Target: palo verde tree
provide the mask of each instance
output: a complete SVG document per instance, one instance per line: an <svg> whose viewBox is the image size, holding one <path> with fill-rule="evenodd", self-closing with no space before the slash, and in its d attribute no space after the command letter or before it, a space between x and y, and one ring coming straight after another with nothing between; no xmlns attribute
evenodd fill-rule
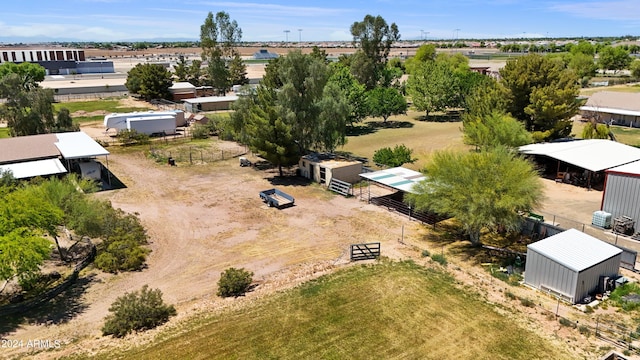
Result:
<svg viewBox="0 0 640 360"><path fill-rule="evenodd" d="M502 227L508 230L516 230L520 225L521 219L517 212L531 210L540 202L542 195L542 184L532 164L521 158L509 149L499 146L487 151L475 152L460 152L446 151L436 152L432 160L425 168L426 179L414 186L414 194L408 194L406 200L417 210L426 210L441 214L447 214L457 219L462 225L474 245L480 244L482 230L486 228Z"/></svg>
<svg viewBox="0 0 640 360"><path fill-rule="evenodd" d="M397 26L394 22L389 26L383 17L379 16L366 15L362 21L352 23L350 30L354 46L358 49L351 60L351 71L358 80L369 90L376 87L382 77L382 73L386 66L391 46L396 41L400 40L400 34Z"/></svg>
<svg viewBox="0 0 640 360"><path fill-rule="evenodd" d="M540 140L560 138L570 135L572 124L571 117L577 113L578 107L576 100L579 89L577 75L571 70L566 68L564 62L560 59L547 57L536 54L530 54L509 62L500 70L501 82L507 91L508 97L507 112L524 123L527 130L534 133L534 138Z"/></svg>
<svg viewBox="0 0 640 360"><path fill-rule="evenodd" d="M138 64L128 72L125 85L132 94L139 94L144 100L161 99L166 99L170 97L170 93L169 89L172 84L172 74L163 66L159 64Z"/></svg>
<svg viewBox="0 0 640 360"><path fill-rule="evenodd" d="M475 148L486 149L498 146L503 146L513 148L531 143L533 140L531 134L525 129L523 124L512 117L494 110L491 114L480 117L466 117L463 123L463 127L464 143L476 146Z"/></svg>

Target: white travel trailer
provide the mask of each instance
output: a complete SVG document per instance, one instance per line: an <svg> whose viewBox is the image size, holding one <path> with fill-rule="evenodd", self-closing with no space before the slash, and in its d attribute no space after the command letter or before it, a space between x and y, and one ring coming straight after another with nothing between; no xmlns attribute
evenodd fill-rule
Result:
<svg viewBox="0 0 640 360"><path fill-rule="evenodd" d="M151 111L147 112L113 113L105 116L104 121L104 125L107 131L110 129L116 129L118 132L129 128L127 120L131 118L160 117L172 117L174 121L174 130L170 133L175 133L175 127L180 126L184 126L185 121L184 112L177 110L175 111L165 111L157 112Z"/></svg>
<svg viewBox="0 0 640 360"><path fill-rule="evenodd" d="M136 132L150 135L155 134L172 135L176 133L175 115L158 115L156 116L130 117L126 121L127 129L136 131Z"/></svg>

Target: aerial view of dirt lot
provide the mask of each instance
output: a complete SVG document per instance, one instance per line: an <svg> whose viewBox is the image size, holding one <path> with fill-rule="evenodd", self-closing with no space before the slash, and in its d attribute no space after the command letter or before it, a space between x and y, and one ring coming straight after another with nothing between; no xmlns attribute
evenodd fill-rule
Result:
<svg viewBox="0 0 640 360"><path fill-rule="evenodd" d="M125 347L152 339L152 333L133 335L123 341L101 336L100 327L111 303L125 292L139 289L146 284L163 292L165 301L176 305L178 316L176 321L241 303L222 299L216 296L216 284L222 271L230 267L243 267L253 272L257 287L241 301L250 301L296 285L349 264L348 250L350 243L381 242L383 256L393 259L420 258L418 249L437 249L447 254L455 265L449 270L463 283L486 295L489 301L499 303L507 301L498 290L502 286L464 256L456 257L469 244L465 241L432 244L424 240L428 227L354 197L348 198L333 194L316 184L312 184L294 176L279 178L276 170L240 167L236 158L205 164L179 164L175 167L157 163L145 156L143 152L112 148L108 161L109 170L127 187L92 195L112 202L113 206L139 215L150 236L150 254L147 268L139 272L109 275L91 269L80 275L89 282L84 292L77 297L78 308L67 321L48 323L28 323L17 327L10 337L17 339L56 339L65 344L60 349L34 354L25 349L11 349L6 355L24 355L28 353L35 358L52 358L80 351L98 351L113 347ZM542 208L550 213L573 214L575 219L585 220L599 205L601 193L545 180L546 197ZM594 345L595 339L576 337L539 313L526 308L519 310L528 316L520 320L552 341L563 343L568 336L574 351ZM279 210L267 207L259 198L258 192L276 186L295 197L295 206ZM528 288L517 288L514 292L533 299L546 309L555 309L555 301ZM238 149L238 144L216 140L214 146L220 150ZM84 125L84 130L96 137L102 133L98 125ZM562 305L560 314L576 311ZM251 161L258 160L251 154L247 154Z"/></svg>

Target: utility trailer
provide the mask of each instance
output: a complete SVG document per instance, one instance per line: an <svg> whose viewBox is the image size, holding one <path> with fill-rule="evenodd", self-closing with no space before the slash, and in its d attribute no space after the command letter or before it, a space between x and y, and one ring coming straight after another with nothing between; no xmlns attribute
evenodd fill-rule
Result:
<svg viewBox="0 0 640 360"><path fill-rule="evenodd" d="M270 207L282 208L290 206L293 206L294 202L295 201L293 197L275 188L271 189L265 190L259 193L261 199Z"/></svg>

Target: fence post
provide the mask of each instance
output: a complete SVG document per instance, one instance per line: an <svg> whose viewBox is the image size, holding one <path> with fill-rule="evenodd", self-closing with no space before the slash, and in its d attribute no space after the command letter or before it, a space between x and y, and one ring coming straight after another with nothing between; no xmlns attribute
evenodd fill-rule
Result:
<svg viewBox="0 0 640 360"><path fill-rule="evenodd" d="M192 149L190 146L189 151L189 160L191 165L193 164L192 155Z"/></svg>
<svg viewBox="0 0 640 360"><path fill-rule="evenodd" d="M596 322L595 336L597 337L599 336L598 332L599 324L599 317L597 317Z"/></svg>

